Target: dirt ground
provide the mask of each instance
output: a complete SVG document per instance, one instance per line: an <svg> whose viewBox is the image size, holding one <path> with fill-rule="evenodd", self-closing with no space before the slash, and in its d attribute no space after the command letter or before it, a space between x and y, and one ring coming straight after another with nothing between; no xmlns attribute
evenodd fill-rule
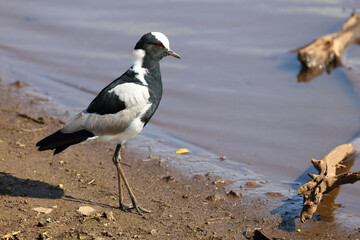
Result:
<svg viewBox="0 0 360 240"><path fill-rule="evenodd" d="M52 117L44 106L50 103L46 100L26 93L19 86L0 85L0 239L252 239L360 239L359 229L346 227L323 221L309 221L303 224L296 218L294 230L290 231L284 217L279 214L270 214L274 207L270 202L279 202L286 201L285 197L275 194L271 196L265 195L261 198L234 196L227 194L223 186L213 184L213 177L201 175L187 177L168 167L162 161L166 156L154 157L148 161L148 153L136 152L128 147L122 151L125 171L136 196L143 207L151 209L152 213L145 214L146 219L135 213L129 213L118 210L116 170L111 160L115 145L96 142L90 142L71 147L59 155L53 156L51 152L38 152L35 146L36 142L61 127L64 122L58 117ZM86 216L76 211L82 206L90 206L96 211Z"/></svg>

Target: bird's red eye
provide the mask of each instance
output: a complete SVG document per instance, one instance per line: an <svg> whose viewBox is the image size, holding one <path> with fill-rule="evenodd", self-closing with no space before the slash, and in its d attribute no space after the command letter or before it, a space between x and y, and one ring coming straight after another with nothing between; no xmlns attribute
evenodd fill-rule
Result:
<svg viewBox="0 0 360 240"><path fill-rule="evenodd" d="M160 48L163 46L160 44L158 44L157 47Z"/></svg>

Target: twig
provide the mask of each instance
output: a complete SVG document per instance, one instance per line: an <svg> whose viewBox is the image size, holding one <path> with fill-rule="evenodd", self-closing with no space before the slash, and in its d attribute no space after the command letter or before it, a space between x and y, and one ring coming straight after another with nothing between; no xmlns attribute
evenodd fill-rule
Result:
<svg viewBox="0 0 360 240"><path fill-rule="evenodd" d="M47 127L46 125L45 127L34 129L21 129L21 131L26 132L33 132L42 131L48 128Z"/></svg>
<svg viewBox="0 0 360 240"><path fill-rule="evenodd" d="M34 117L24 113L21 113L17 112L17 114L18 116L26 119L31 120L35 122L40 124L44 124L45 123L43 118L41 117Z"/></svg>
<svg viewBox="0 0 360 240"><path fill-rule="evenodd" d="M340 56L347 47L355 43L360 43L360 14L353 14L345 23L338 32L325 35L318 38L306 46L291 51L297 53L298 53L298 59L303 67L298 76L298 81L303 82L309 81L319 75L325 70L329 72L338 65L343 66Z"/></svg>
<svg viewBox="0 0 360 240"><path fill-rule="evenodd" d="M17 231L10 233L6 234L0 238L5 240L16 239L13 237L20 233L22 232L21 231Z"/></svg>
<svg viewBox="0 0 360 240"><path fill-rule="evenodd" d="M341 54L344 50L347 47L351 44L359 42L360 38L360 14L353 14L345 23L342 27L338 32L322 36L317 39L311 43L303 47L301 47L293 51L298 53L298 59L305 67L310 68L317 68L319 67L324 68L333 61L335 61L341 65L342 63L340 57Z"/></svg>
<svg viewBox="0 0 360 240"><path fill-rule="evenodd" d="M332 150L321 160L317 160L313 159L311 160L315 168L318 170L319 174L308 174L313 179L302 186L297 190L297 194L303 195L303 207L300 216L301 221L303 222L307 219L311 219L312 215L315 213L324 193L330 192L335 188L341 185L349 183L354 183L360 180L360 171L354 172L347 172L342 174L336 175L336 169L346 167L339 163L357 153L351 144L344 144L337 147Z"/></svg>

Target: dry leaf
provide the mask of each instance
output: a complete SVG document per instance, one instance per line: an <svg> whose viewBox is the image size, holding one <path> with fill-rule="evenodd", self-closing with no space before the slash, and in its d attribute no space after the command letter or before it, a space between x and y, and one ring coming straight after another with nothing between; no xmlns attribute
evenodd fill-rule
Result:
<svg viewBox="0 0 360 240"><path fill-rule="evenodd" d="M180 148L182 149L179 149L175 152L178 154L184 154L189 153L189 150L185 148Z"/></svg>

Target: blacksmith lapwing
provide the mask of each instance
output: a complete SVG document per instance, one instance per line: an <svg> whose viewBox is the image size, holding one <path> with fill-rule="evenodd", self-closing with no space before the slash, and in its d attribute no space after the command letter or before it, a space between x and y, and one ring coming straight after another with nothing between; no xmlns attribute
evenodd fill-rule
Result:
<svg viewBox="0 0 360 240"><path fill-rule="evenodd" d="M121 167L120 163L121 159L120 150L122 145L129 139L137 135L149 121L158 107L162 96L162 83L159 62L163 57L170 55L180 59L179 55L170 50L168 38L163 34L159 32L150 32L141 37L134 48L133 55L133 64L126 72L103 89L95 98L85 110L77 114L64 125L63 128L38 142L36 145L39 151L50 150L54 150L54 154L58 154L70 146L87 140L98 139L109 141L115 141L117 144L113 157L113 161L117 169L118 177L119 203L122 210L129 211L134 208L141 216L143 212L150 212L138 204ZM122 179L129 193L133 205L128 205L123 202L122 193Z"/></svg>

